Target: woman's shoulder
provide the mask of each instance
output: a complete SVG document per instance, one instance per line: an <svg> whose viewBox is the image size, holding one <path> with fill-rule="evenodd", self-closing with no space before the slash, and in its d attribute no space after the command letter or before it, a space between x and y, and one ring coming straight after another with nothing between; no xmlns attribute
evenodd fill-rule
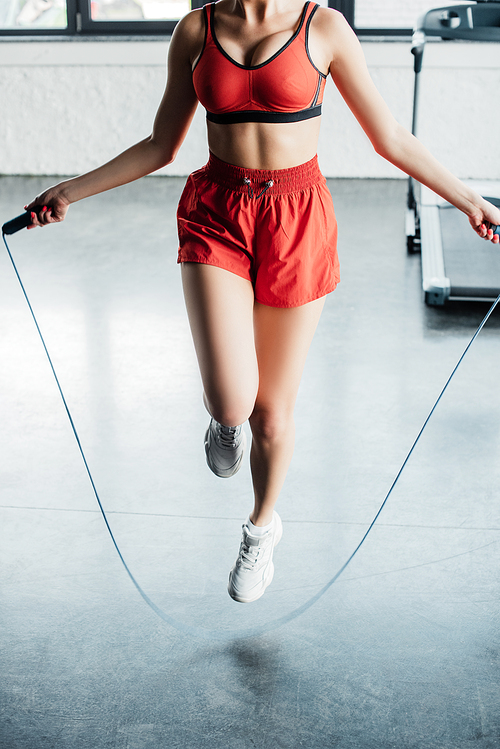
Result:
<svg viewBox="0 0 500 749"><path fill-rule="evenodd" d="M177 24L174 30L173 34L177 39L181 38L185 42L197 42L200 38L203 38L205 33L205 21L203 8L198 8L187 13Z"/></svg>
<svg viewBox="0 0 500 749"><path fill-rule="evenodd" d="M312 19L310 34L311 44L315 43L318 50L318 55L321 52L328 60L327 69L333 60L353 45L353 39L357 41L355 34L342 13L332 8L318 7Z"/></svg>
<svg viewBox="0 0 500 749"><path fill-rule="evenodd" d="M315 26L323 28L326 32L341 32L348 24L344 16L341 12L331 8L327 8L322 6L318 6L311 23Z"/></svg>
<svg viewBox="0 0 500 749"><path fill-rule="evenodd" d="M203 48L205 37L205 22L203 9L195 9L184 16L177 24L172 35L169 51L169 64L173 65L177 62L184 64L185 63L191 66L200 53Z"/></svg>

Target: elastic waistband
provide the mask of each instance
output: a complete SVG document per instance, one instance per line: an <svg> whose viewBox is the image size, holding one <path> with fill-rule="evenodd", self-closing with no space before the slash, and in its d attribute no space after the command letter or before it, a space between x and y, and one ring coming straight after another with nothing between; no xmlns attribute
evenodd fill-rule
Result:
<svg viewBox="0 0 500 749"><path fill-rule="evenodd" d="M295 192L310 188L319 183L325 181L318 164L317 156L305 163L294 167L278 170L268 170L250 169L230 164L219 159L210 152L209 160L204 169L208 177L218 184L236 192L247 193L254 197L258 197L265 192L269 195L277 195Z"/></svg>

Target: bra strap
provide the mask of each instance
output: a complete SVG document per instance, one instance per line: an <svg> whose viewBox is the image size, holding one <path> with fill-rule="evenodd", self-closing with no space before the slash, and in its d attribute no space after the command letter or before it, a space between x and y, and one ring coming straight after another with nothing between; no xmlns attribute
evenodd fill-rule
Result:
<svg viewBox="0 0 500 749"><path fill-rule="evenodd" d="M317 68L312 59L309 48L309 35L310 25L314 15L320 6L319 4L311 3L308 7L304 24L304 41L305 45L306 53L310 62L313 67L318 73L321 79L325 79L328 77L324 73ZM318 94L320 93L318 90Z"/></svg>
<svg viewBox="0 0 500 749"><path fill-rule="evenodd" d="M321 6L318 4L311 2L307 2L307 6L301 30L299 36L303 36L307 33L310 22L317 9Z"/></svg>
<svg viewBox="0 0 500 749"><path fill-rule="evenodd" d="M215 3L213 1L212 3L208 3L203 6L205 16L206 30L206 42L213 39L212 31L213 11Z"/></svg>

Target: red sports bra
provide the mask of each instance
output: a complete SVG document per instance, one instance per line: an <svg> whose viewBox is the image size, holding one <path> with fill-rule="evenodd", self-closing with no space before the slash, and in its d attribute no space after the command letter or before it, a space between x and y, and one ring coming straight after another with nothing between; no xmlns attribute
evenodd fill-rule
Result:
<svg viewBox="0 0 500 749"><path fill-rule="evenodd" d="M311 19L319 6L309 2L305 4L298 28L289 41L269 59L259 65L245 66L235 61L224 51L216 37L214 26L215 2L204 6L205 24L205 39L203 49L193 71L193 84L199 100L207 111L207 120L222 124L249 122L261 122L282 123L294 122L320 116L324 87L327 76L317 69L310 56L308 46L308 36Z"/></svg>

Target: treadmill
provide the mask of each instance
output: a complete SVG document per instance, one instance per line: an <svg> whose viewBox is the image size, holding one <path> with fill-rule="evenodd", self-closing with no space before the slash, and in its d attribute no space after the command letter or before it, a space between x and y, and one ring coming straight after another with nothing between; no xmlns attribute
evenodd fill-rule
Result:
<svg viewBox="0 0 500 749"><path fill-rule="evenodd" d="M500 293L500 246L489 243L475 235L471 230L467 216L422 184L418 194L416 181L410 177L409 182L406 221L407 251L411 253L420 251L422 259L422 283L426 303L430 305L443 305L450 300L494 301ZM424 48L427 37L439 37L443 40L463 40L500 42L500 2L479 1L432 9L421 17L413 35L411 52L414 56L414 69L415 73L412 132L416 136L419 90L419 75L421 71ZM500 207L500 181L488 181L484 183L468 180L464 181L496 206Z"/></svg>

